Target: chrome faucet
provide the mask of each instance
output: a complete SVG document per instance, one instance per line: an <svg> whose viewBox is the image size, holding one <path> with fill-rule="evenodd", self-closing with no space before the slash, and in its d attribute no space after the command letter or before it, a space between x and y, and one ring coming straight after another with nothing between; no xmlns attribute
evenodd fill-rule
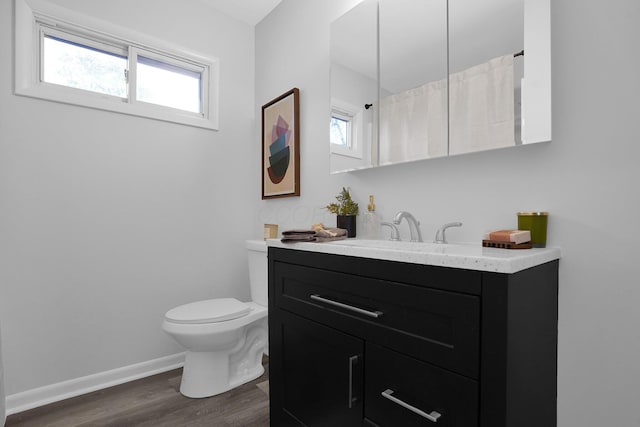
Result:
<svg viewBox="0 0 640 427"><path fill-rule="evenodd" d="M420 229L420 223L416 220L414 216L408 212L404 211L401 211L396 214L392 223L398 226L404 217L409 225L410 231L410 238L412 242L423 242L423 241Z"/></svg>
<svg viewBox="0 0 640 427"><path fill-rule="evenodd" d="M394 241L398 241L400 240L398 227L394 224L389 222L380 222L381 226L386 226L390 228L391 229L391 233L390 240Z"/></svg>
<svg viewBox="0 0 640 427"><path fill-rule="evenodd" d="M454 227L461 227L463 223L459 222L453 222L445 224L437 230L435 238L434 243L446 244L447 242L445 236L445 232L447 228Z"/></svg>

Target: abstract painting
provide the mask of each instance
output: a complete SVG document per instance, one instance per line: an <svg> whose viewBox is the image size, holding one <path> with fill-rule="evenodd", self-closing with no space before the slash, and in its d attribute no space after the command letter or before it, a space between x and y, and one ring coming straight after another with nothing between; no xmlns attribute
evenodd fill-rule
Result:
<svg viewBox="0 0 640 427"><path fill-rule="evenodd" d="M296 196L300 196L300 179L299 128L299 90L295 88L262 106L262 199Z"/></svg>

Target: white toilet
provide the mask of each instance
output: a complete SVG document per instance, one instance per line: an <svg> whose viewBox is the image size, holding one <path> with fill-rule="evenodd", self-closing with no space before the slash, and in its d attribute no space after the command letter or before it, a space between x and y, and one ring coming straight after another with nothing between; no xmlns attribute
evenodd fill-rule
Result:
<svg viewBox="0 0 640 427"><path fill-rule="evenodd" d="M187 349L180 389L183 395L193 398L207 397L222 393L261 376L264 371L262 364L262 354L267 352L268 337L267 314L268 293L267 288L267 247L265 241L247 241L252 302L241 302L233 298L224 298L199 301L179 306L168 311L162 325L162 329Z"/></svg>

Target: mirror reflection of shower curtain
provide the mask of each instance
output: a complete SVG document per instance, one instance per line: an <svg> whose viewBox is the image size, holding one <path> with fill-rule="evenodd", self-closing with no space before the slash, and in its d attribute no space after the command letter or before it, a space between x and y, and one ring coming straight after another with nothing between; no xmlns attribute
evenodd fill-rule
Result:
<svg viewBox="0 0 640 427"><path fill-rule="evenodd" d="M379 165L479 151L515 145L514 98L514 73L513 54L509 54L488 61L459 72L450 74L447 94L447 79L436 81L396 94L380 99Z"/></svg>
<svg viewBox="0 0 640 427"><path fill-rule="evenodd" d="M416 88L382 98L380 102L379 150L379 165L443 156L447 156L447 83L444 79L425 84Z"/></svg>
<svg viewBox="0 0 640 427"><path fill-rule="evenodd" d="M466 153L511 146L515 145L514 126L514 80L513 53L489 61L450 75L449 91L450 95L450 109L449 118L450 122L449 151L450 155Z"/></svg>

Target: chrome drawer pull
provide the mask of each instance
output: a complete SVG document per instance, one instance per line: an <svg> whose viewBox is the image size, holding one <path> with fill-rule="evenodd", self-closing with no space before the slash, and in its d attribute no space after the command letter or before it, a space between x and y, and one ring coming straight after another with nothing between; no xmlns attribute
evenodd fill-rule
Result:
<svg viewBox="0 0 640 427"><path fill-rule="evenodd" d="M365 310L360 308L345 304L339 302L324 298L316 294L313 294L309 296L311 299L323 302L327 304L335 306L374 318L377 318L383 315L383 312L379 311L373 311Z"/></svg>
<svg viewBox="0 0 640 427"><path fill-rule="evenodd" d="M358 354L353 356L349 357L349 376L348 399L348 408L351 409L353 408L353 403L358 400L353 395L353 386L354 366L358 360Z"/></svg>
<svg viewBox="0 0 640 427"><path fill-rule="evenodd" d="M429 414L413 406L408 404L397 398L391 395L395 392L389 388L381 393L382 396L403 407L431 421L436 423L441 414L436 411L433 411Z"/></svg>

